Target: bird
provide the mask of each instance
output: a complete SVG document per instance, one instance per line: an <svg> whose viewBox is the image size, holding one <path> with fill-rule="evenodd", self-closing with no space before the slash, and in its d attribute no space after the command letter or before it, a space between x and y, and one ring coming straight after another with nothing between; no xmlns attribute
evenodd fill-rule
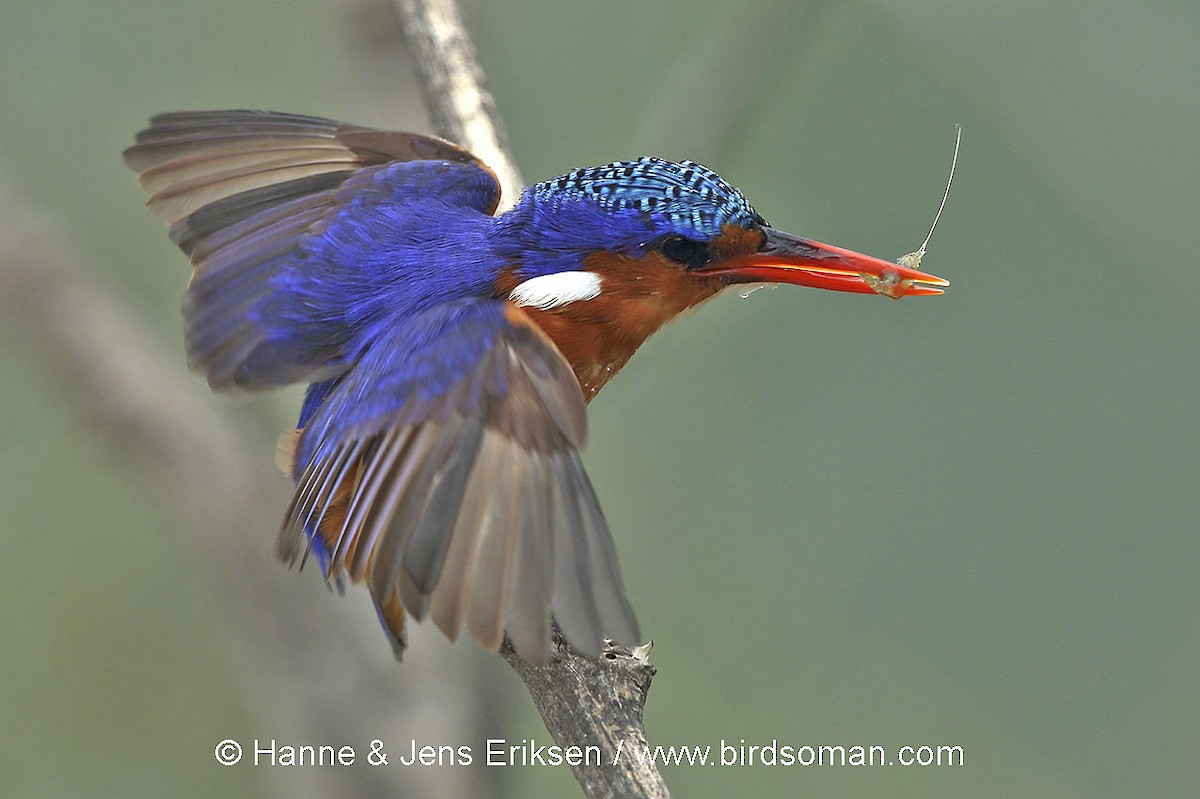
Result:
<svg viewBox="0 0 1200 799"><path fill-rule="evenodd" d="M501 188L492 170L464 148L435 136L379 130L313 116L256 110L179 111L154 116L123 155L147 194L149 211L170 225L170 237L190 259L192 272L183 303L187 362L218 392L253 392L306 384L297 425L281 438L280 463L296 486L278 536L277 555L291 566L315 557L329 586L365 583L397 659L407 646L407 618L430 619L452 641L466 629L485 649L495 651L508 639L518 656L542 664L551 656L555 629L578 651L595 657L606 640L631 646L641 641L607 522L579 456L586 436L586 406L652 334L670 320L731 288L769 282L898 298L941 294L948 281L904 266L771 228L738 190L702 164L648 156L570 171L526 188L507 211L497 214Z"/></svg>

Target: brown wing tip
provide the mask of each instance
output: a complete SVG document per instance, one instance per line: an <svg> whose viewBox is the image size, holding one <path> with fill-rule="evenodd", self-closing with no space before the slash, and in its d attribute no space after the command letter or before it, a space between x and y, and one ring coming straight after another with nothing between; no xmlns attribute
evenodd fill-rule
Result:
<svg viewBox="0 0 1200 799"><path fill-rule="evenodd" d="M397 591L393 589L385 602L379 603L376 598L376 604L381 622L389 636L397 661L402 660L407 645L406 615Z"/></svg>

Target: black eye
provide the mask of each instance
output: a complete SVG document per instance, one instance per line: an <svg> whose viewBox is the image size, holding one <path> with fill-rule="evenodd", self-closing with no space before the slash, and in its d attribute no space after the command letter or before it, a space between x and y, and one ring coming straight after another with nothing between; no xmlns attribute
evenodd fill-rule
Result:
<svg viewBox="0 0 1200 799"><path fill-rule="evenodd" d="M686 266L693 266L695 261L702 256L704 248L701 243L682 236L672 235L663 239L659 247L664 256L677 263Z"/></svg>

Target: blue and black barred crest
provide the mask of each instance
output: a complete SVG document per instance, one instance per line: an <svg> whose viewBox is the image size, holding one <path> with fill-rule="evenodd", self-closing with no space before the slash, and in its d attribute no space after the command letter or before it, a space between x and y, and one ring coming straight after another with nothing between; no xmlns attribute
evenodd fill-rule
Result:
<svg viewBox="0 0 1200 799"><path fill-rule="evenodd" d="M716 235L724 225L731 223L747 226L765 224L741 192L707 167L688 160L673 162L645 155L635 161L619 161L600 166L575 169L562 176L536 184L532 189L539 200L566 193L586 197L611 210L631 210L662 216L672 227Z"/></svg>

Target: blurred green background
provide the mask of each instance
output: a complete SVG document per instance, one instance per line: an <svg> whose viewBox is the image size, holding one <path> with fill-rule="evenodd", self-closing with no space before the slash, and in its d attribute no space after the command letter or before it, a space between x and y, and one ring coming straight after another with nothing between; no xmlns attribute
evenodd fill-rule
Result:
<svg viewBox="0 0 1200 799"><path fill-rule="evenodd" d="M472 2L464 12L526 178L645 153L703 160L740 188L775 227L892 259L920 244L943 191L956 122L964 126L958 176L924 267L954 282L945 297L902 302L784 289L723 298L660 332L593 405L587 463L614 530L629 589L660 670L646 712L652 744L759 743L963 746L963 767L676 767L663 772L676 795L1102 797L1194 795L1200 738L1200 485L1200 317L1195 255L1200 248L1200 9L1193 3L721 2ZM273 679L227 628L259 611L229 601L222 574L132 453L57 388L53 366L25 336L0 339L0 504L5 578L0 585L1 794L13 796L301 796L308 773L214 763L213 744L239 734L294 739L287 709L254 689ZM370 0L190 3L2 0L0 21L0 181L69 232L66 243L93 263L95 282L123 298L183 360L178 308L187 266L150 215L118 155L151 113L184 108L267 107L412 128L425 125L407 73L363 67L362 49L395 46L369 21L388 7ZM547 738L518 681L469 641L449 647L424 634L419 643L480 664L515 713L494 735ZM579 794L566 768L522 767L496 775L510 796ZM256 539L247 572L305 585L305 602L335 602L312 573L288 574L272 561L270 527L237 532ZM288 425L295 393L232 405L269 431ZM403 682L382 641L369 637L359 656ZM265 451L259 481L288 491ZM300 707L321 697L320 684L287 698ZM362 691L355 701L378 706L389 698ZM335 773L323 795L348 792Z"/></svg>

